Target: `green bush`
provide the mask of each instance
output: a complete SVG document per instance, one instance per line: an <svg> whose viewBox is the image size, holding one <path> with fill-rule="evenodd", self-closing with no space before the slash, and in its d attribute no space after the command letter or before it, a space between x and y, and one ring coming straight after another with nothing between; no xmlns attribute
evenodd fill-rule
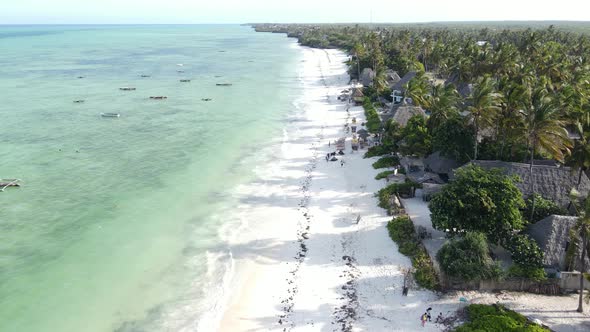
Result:
<svg viewBox="0 0 590 332"><path fill-rule="evenodd" d="M405 216L395 218L388 223L387 227L391 238L398 244L399 252L411 258L415 269L414 276L417 283L421 287L434 290L438 288L438 279L431 260L424 247L417 237L414 226L410 218Z"/></svg>
<svg viewBox="0 0 590 332"><path fill-rule="evenodd" d="M392 170L390 171L385 171L378 173L375 177L376 180L378 180L386 178L390 175L395 173L396 172Z"/></svg>
<svg viewBox="0 0 590 332"><path fill-rule="evenodd" d="M372 164L373 168L377 169L398 166L399 164L399 158L396 156L386 156L381 158Z"/></svg>
<svg viewBox="0 0 590 332"><path fill-rule="evenodd" d="M508 276L513 277L525 278L537 281L543 281L547 279L547 277L544 268L534 268L518 265L520 264L514 264L509 268L508 272Z"/></svg>
<svg viewBox="0 0 590 332"><path fill-rule="evenodd" d="M507 241L506 249L511 252L512 260L517 264L528 269L537 269L542 268L543 253L535 240L524 234L516 234Z"/></svg>
<svg viewBox="0 0 590 332"><path fill-rule="evenodd" d="M364 158L368 158L385 155L391 152L389 148L383 145L379 145L371 147L367 150L367 151L364 156Z"/></svg>
<svg viewBox="0 0 590 332"><path fill-rule="evenodd" d="M462 279L466 281L488 279L495 279L501 277L502 273L501 269L498 264L491 259L488 253L488 244L485 235L475 232L467 232L463 238L458 239L454 239L444 245L437 254L437 258L443 271L450 276Z"/></svg>
<svg viewBox="0 0 590 332"><path fill-rule="evenodd" d="M454 330L456 332L494 332L498 331L507 332L549 332L549 330L531 322L528 322L525 317L500 305L488 305L472 304L467 307L468 318L468 322Z"/></svg>
<svg viewBox="0 0 590 332"><path fill-rule="evenodd" d="M374 195L378 197L378 206L391 212L391 208L390 201L393 195L410 195L412 191L412 188L421 188L420 184L407 180L403 183L393 183L381 189Z"/></svg>
<svg viewBox="0 0 590 332"><path fill-rule="evenodd" d="M387 170L389 171L385 171L378 173L375 177L375 179L378 180L386 178L390 175L395 173L395 171L391 170ZM398 169L397 172L399 174L405 174L405 171L402 169Z"/></svg>
<svg viewBox="0 0 590 332"><path fill-rule="evenodd" d="M421 246L421 250L412 259L412 263L415 269L415 273L414 274L417 284L424 288L434 290L438 288L438 280L436 272L434 268L431 260L425 249Z"/></svg>
<svg viewBox="0 0 590 332"><path fill-rule="evenodd" d="M363 106L365 113L367 130L372 133L380 132L381 125L381 121L376 109L374 107L369 97L365 97L363 102Z"/></svg>
<svg viewBox="0 0 590 332"><path fill-rule="evenodd" d="M526 202L526 208L524 212L524 216L530 223L535 223L551 215L568 215L567 210L554 202L550 200L545 199L538 194L534 194L535 196L535 208L532 220L531 218L532 198L533 197L529 197Z"/></svg>

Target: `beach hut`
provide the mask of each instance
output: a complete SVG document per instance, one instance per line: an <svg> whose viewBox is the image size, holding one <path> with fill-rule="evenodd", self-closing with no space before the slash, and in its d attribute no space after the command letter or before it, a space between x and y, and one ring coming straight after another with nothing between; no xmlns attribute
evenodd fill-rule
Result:
<svg viewBox="0 0 590 332"><path fill-rule="evenodd" d="M408 121L412 116L419 115L426 118L426 111L419 106L410 105L408 104L399 104L395 106L394 105L394 109L382 115L382 121L385 122L390 119L398 123L401 127L405 127Z"/></svg>
<svg viewBox="0 0 590 332"><path fill-rule="evenodd" d="M531 194L530 189L531 181L534 181L535 192L544 198L552 201L563 207L567 207L570 202L569 196L572 189L577 187L579 173L573 171L571 167L555 165L554 161L547 161L537 164L533 163L533 174L531 179L530 172L530 164L519 163L488 160L478 160L471 163L486 169L499 169L508 175L516 175L522 180L515 183L525 198ZM578 190L583 197L587 196L590 192L590 179L582 172Z"/></svg>
<svg viewBox="0 0 590 332"><path fill-rule="evenodd" d="M364 140L368 140L367 139L369 136L369 134L367 130L365 129L360 129L356 132L359 137Z"/></svg>
<svg viewBox="0 0 590 332"><path fill-rule="evenodd" d="M361 73L360 81L364 87L369 87L373 86L373 82L376 76L374 71L370 68L364 68Z"/></svg>
<svg viewBox="0 0 590 332"><path fill-rule="evenodd" d="M351 97L355 104L356 105L362 105L362 104L364 100L364 94L362 90L362 88L357 87L353 89L353 91Z"/></svg>
<svg viewBox="0 0 590 332"><path fill-rule="evenodd" d="M571 239L570 235L570 231L577 222L578 217L570 216L552 215L532 225L527 228L526 233L532 237L538 244L543 254L543 265L547 268L553 268L562 271L572 270L576 268L580 262L580 257L581 251L578 255L574 266L568 268L566 258L567 248L569 248ZM587 256L587 266L590 266L590 261Z"/></svg>
<svg viewBox="0 0 590 332"><path fill-rule="evenodd" d="M461 164L453 159L445 157L440 154L440 151L436 151L424 159L425 170L438 174L442 179L447 180L449 179L455 169L461 166Z"/></svg>
<svg viewBox="0 0 590 332"><path fill-rule="evenodd" d="M402 102L403 101L406 90L405 85L418 74L414 71L411 72L409 72L405 75L397 82L391 86L394 104L398 104Z"/></svg>

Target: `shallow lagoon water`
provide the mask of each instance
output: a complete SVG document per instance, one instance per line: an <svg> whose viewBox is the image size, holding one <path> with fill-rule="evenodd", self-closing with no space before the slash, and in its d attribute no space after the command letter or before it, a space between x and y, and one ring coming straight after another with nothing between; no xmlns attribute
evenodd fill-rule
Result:
<svg viewBox="0 0 590 332"><path fill-rule="evenodd" d="M255 33L245 26L7 26L0 29L0 177L23 179L22 188L9 188L0 195L0 331L154 331L190 329L206 307L212 283L221 283L231 264L223 257L211 257L210 250L220 245L219 231L228 221L224 217L233 205L232 188L251 179L255 166L271 161L271 148L280 140L286 117L294 110L300 86L296 72L301 53L285 35ZM121 113L121 118L101 118L103 112ZM169 97L163 101L148 98L159 95ZM136 91L120 91L124 86L136 87ZM215 83L233 83L221 88Z"/></svg>

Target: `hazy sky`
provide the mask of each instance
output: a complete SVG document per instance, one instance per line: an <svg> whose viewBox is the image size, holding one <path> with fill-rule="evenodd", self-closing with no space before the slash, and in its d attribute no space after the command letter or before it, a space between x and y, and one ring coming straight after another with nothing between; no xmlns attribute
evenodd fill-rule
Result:
<svg viewBox="0 0 590 332"><path fill-rule="evenodd" d="M484 1L472 0L300 0L293 1L288 0L0 0L0 24L57 23L235 23L258 22L416 22L443 21L504 20L577 20L590 21L590 0L488 0Z"/></svg>

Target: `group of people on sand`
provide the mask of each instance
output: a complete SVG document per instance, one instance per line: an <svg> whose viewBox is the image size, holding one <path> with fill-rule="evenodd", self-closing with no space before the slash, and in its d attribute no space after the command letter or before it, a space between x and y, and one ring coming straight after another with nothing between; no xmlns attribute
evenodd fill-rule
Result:
<svg viewBox="0 0 590 332"><path fill-rule="evenodd" d="M422 326L423 327L425 326L426 322L431 322L431 313L432 309L433 308L429 307L424 314L422 314L420 318ZM435 321L435 325L436 324L442 323L444 319L443 316L442 312L439 312L439 314L436 319Z"/></svg>

